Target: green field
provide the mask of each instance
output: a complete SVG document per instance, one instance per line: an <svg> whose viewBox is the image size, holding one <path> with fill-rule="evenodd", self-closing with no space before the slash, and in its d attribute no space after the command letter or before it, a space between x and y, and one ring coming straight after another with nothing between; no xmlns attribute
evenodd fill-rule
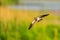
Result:
<svg viewBox="0 0 60 40"><path fill-rule="evenodd" d="M4 7L1 7L1 10L0 15L1 13L0 20L0 40L60 40L60 24L59 19L60 21L59 17L55 16L53 11L39 11L35 10L37 11L29 10L18 10L8 9ZM34 18L35 17L39 15L44 14L45 13L49 13L50 15L44 18L41 22L35 23L31 29L29 31L28 28L31 22Z"/></svg>

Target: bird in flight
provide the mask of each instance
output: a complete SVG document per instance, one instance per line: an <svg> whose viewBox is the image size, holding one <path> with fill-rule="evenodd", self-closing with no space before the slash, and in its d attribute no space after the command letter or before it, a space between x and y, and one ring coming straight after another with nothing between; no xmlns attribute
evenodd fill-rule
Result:
<svg viewBox="0 0 60 40"><path fill-rule="evenodd" d="M34 19L29 26L28 30L30 30L34 23L36 22L40 22L44 16L45 17L49 15L50 14L46 14L39 16L35 18Z"/></svg>

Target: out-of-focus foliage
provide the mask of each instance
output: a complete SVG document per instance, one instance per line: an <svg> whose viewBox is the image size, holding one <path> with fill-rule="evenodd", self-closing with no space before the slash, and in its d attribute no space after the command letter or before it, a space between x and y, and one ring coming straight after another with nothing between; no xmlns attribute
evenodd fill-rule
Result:
<svg viewBox="0 0 60 40"><path fill-rule="evenodd" d="M55 25L51 24L47 25L45 30L44 32L43 26L39 28L38 29L38 25L36 25L36 29L35 30L31 29L32 30L27 30L27 25L29 24L28 22L26 26L26 23L23 19L21 24L16 22L18 21L15 19L14 20L10 21L12 20L8 21L7 19L7 21L4 25L4 22L0 21L0 34L1 32L0 36L0 40L54 40L55 35L54 31ZM58 38L60 38L59 33L60 29L58 29ZM3 27L7 26L6 27L6 28ZM6 25L5 26L5 24L6 24ZM58 26L57 25L57 27L58 27Z"/></svg>
<svg viewBox="0 0 60 40"><path fill-rule="evenodd" d="M0 40L60 40L60 24L56 21L58 21L56 17L52 15L51 14L52 13L54 12L50 12L50 15L50 16L47 17L41 21L33 25L33 26L29 31L28 28L30 24L33 19L33 15L34 17L40 15L41 12L37 12L37 10L35 11L27 10L29 11L25 10L17 10L13 9L15 10L10 10L6 8L0 8L4 11L1 12L0 21ZM59 22L60 22L60 21L59 20Z"/></svg>
<svg viewBox="0 0 60 40"><path fill-rule="evenodd" d="M58 27L58 40L60 40L60 24Z"/></svg>
<svg viewBox="0 0 60 40"><path fill-rule="evenodd" d="M18 5L19 4L19 0L2 0L0 3L3 5Z"/></svg>
<svg viewBox="0 0 60 40"><path fill-rule="evenodd" d="M49 25L47 25L46 28L46 36L52 40L53 39L54 40L55 34L54 30L55 26L56 25L51 24Z"/></svg>

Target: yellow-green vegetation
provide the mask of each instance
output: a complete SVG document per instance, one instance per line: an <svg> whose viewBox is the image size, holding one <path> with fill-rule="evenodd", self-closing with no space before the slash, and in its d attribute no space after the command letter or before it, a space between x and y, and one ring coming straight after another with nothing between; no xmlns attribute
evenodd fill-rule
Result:
<svg viewBox="0 0 60 40"><path fill-rule="evenodd" d="M15 5L20 3L17 3L21 0L0 0L1 4L4 5Z"/></svg>
<svg viewBox="0 0 60 40"><path fill-rule="evenodd" d="M1 8L1 10L0 15L1 13L0 20L0 40L60 40L60 26L57 16L56 17L53 13L55 12L48 11L44 10L46 11L41 11L35 10L37 11L33 10L16 10L4 8ZM38 16L42 14L44 14L45 13L49 13L50 15L44 18L41 22L35 23L31 29L29 31L28 28L31 22L34 18L34 17Z"/></svg>

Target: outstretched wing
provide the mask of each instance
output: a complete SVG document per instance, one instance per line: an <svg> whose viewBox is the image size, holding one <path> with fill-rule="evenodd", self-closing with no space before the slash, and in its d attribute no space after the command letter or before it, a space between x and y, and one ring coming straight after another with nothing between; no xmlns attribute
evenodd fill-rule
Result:
<svg viewBox="0 0 60 40"><path fill-rule="evenodd" d="M30 28L31 28L33 24L30 24L29 28L27 29L30 30Z"/></svg>
<svg viewBox="0 0 60 40"><path fill-rule="evenodd" d="M29 26L28 30L31 29L31 28L36 21L35 19L34 19Z"/></svg>
<svg viewBox="0 0 60 40"><path fill-rule="evenodd" d="M35 18L30 25L28 29L29 30L30 30L34 23L38 20L38 22L43 19L37 20L39 19ZM41 18L42 18L49 15L50 14L46 14L44 15L38 17Z"/></svg>
<svg viewBox="0 0 60 40"><path fill-rule="evenodd" d="M41 16L39 17L42 18L49 15L50 14L46 14Z"/></svg>

